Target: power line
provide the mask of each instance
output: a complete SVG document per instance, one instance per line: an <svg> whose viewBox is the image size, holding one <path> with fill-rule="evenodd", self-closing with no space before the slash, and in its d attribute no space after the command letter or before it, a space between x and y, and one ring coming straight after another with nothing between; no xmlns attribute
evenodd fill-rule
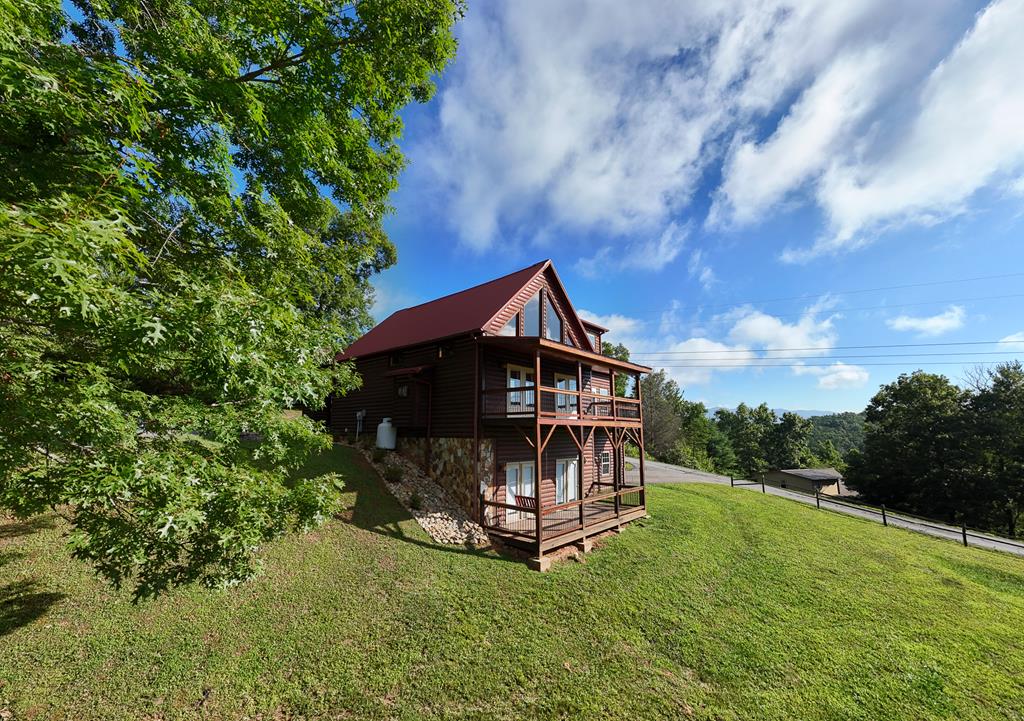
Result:
<svg viewBox="0 0 1024 721"><path fill-rule="evenodd" d="M785 297L766 299L742 301L729 304L698 305L703 309L728 308L760 304L790 301L815 299L825 295L848 295L895 290L929 287L962 283L1011 278L1024 276L1024 272L933 281L918 283L836 291L821 291L816 293ZM687 306L681 305L674 308L664 308L656 310L640 311L633 311L643 313L658 313L690 307L698 307L691 304Z"/></svg>
<svg viewBox="0 0 1024 721"><path fill-rule="evenodd" d="M723 349L704 350L654 351L632 354L630 358L640 358L658 355L663 355L727 353L764 353L806 351L828 352L836 350L850 350L896 348L961 346L1012 344L1020 343L1021 341L998 340L994 341L933 342L926 343L855 345L820 347L791 347L787 348Z"/></svg>
<svg viewBox="0 0 1024 721"><path fill-rule="evenodd" d="M808 359L837 360L867 358L899 358L940 357L971 354L972 355L1024 355L1016 351L1004 351L982 352L964 351L965 352L934 353L878 354L845 355L839 356L765 356L751 358L755 360L797 360ZM724 361L734 362L738 359L722 358L702 358L695 359L703 362ZM687 359L678 358L668 359L684 361Z"/></svg>
<svg viewBox="0 0 1024 721"><path fill-rule="evenodd" d="M831 363L801 363L779 364L747 363L737 360L728 365L706 364L656 364L656 368L717 368L721 369L738 368L798 368L821 367L830 368L842 362L838 361ZM860 367L883 366L898 366L925 365L929 366L938 365L997 365L1007 361L979 361L965 360L963 361L931 361L923 363L918 363L913 361L903 362L877 362L850 364Z"/></svg>

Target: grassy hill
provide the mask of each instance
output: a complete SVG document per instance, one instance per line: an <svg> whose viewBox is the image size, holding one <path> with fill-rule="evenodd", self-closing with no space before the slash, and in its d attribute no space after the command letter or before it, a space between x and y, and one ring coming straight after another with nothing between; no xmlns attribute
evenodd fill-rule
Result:
<svg viewBox="0 0 1024 721"><path fill-rule="evenodd" d="M192 588L137 607L93 577L88 568L68 558L56 521L0 524L0 708L17 718L384 718L525 719L529 718L862 719L1022 719L1024 692L1024 561L832 514L776 498L720 487L688 485L650 489L651 516L579 563L565 562L544 576L498 556L434 546L346 449L338 448L318 462L338 467L349 477L348 513L314 533L287 539L267 549L264 576L227 593Z"/></svg>

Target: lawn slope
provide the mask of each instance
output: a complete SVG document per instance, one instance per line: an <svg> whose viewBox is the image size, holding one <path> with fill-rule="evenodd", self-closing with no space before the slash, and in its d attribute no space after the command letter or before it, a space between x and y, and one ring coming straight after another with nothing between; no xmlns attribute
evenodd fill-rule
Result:
<svg viewBox="0 0 1024 721"><path fill-rule="evenodd" d="M649 489L650 519L634 525L581 563L565 562L543 576L505 558L434 545L348 450L340 447L317 460L346 474L347 513L314 533L289 538L266 549L266 574L230 592L184 589L154 602L133 606L127 593L114 592L66 554L57 520L0 523L0 707L20 718L315 718L492 719L564 718L827 719L1024 719L1024 561L809 508L786 500L710 485L663 486Z"/></svg>

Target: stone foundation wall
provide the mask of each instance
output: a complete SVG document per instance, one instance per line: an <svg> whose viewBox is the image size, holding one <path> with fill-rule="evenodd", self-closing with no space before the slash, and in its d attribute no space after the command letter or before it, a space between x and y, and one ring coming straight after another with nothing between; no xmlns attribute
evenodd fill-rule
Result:
<svg viewBox="0 0 1024 721"><path fill-rule="evenodd" d="M464 510L472 515L477 513L477 499L481 489L475 484L473 464L473 438L445 438L432 438L430 449L430 467L427 469L427 440L422 438L400 438L396 451L428 472L429 477L445 489L454 501ZM495 466L494 444L492 439L480 439L480 456L479 471L482 484L490 482L493 477Z"/></svg>
<svg viewBox="0 0 1024 721"><path fill-rule="evenodd" d="M396 448L396 452L409 460L425 471L427 471L427 443L425 438L409 438L400 436L397 440Z"/></svg>

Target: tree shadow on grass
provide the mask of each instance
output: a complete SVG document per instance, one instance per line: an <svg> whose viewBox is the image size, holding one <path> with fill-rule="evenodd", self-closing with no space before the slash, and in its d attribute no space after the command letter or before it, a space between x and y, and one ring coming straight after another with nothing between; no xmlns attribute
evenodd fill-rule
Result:
<svg viewBox="0 0 1024 721"><path fill-rule="evenodd" d="M65 594L43 591L38 581L31 579L26 579L0 586L0 637L5 635L42 617L52 606L65 598Z"/></svg>
<svg viewBox="0 0 1024 721"><path fill-rule="evenodd" d="M34 579L24 579L0 586L0 637L9 633L36 620L45 614L51 606L65 598L64 594L43 591L38 581ZM26 554L13 551L1 551L0 556L0 568L22 557Z"/></svg>
<svg viewBox="0 0 1024 721"><path fill-rule="evenodd" d="M42 515L33 517L23 521L11 521L0 524L0 539L14 538L33 534L41 530L45 530L54 528L56 524L54 518L50 515Z"/></svg>
<svg viewBox="0 0 1024 721"><path fill-rule="evenodd" d="M52 606L65 598L65 594L44 590L39 581L33 578L20 580L0 585L0 638L42 617ZM0 539L9 539L30 535L39 531L52 528L56 525L52 516L38 516L24 521L7 522L0 525ZM13 550L0 550L0 568L27 556L24 552Z"/></svg>
<svg viewBox="0 0 1024 721"><path fill-rule="evenodd" d="M511 562L515 560L471 546L453 546L423 540L407 533L403 527L403 523L415 521L413 517L388 491L372 466L354 449L344 449L348 455L348 472L344 473L345 491L355 494L355 502L352 508L338 516L344 521L365 530L433 550Z"/></svg>

